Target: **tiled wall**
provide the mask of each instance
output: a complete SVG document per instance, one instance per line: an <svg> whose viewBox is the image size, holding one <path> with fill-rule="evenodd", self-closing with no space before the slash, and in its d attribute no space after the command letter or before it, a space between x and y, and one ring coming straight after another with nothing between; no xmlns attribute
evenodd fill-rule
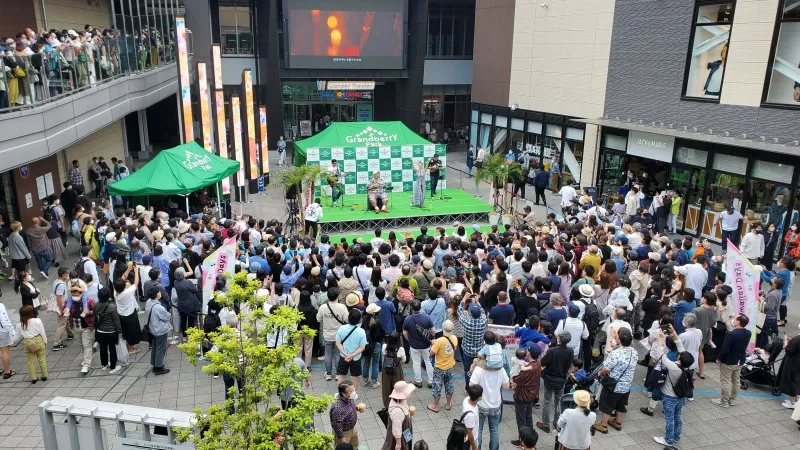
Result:
<svg viewBox="0 0 800 450"><path fill-rule="evenodd" d="M125 153L122 120L117 120L63 150L58 156L58 163L59 171L64 181L68 180L68 170L73 160L78 160L83 176L87 193L93 188L88 177L88 169L94 156L103 156L110 167L112 157L124 159Z"/></svg>

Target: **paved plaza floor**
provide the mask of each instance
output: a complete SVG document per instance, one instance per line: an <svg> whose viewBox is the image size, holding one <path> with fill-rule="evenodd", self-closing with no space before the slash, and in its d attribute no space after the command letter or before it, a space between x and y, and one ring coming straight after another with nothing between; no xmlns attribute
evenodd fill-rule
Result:
<svg viewBox="0 0 800 450"><path fill-rule="evenodd" d="M44 448L37 405L56 396L73 397L186 411L196 407L204 408L224 398L223 379L214 379L188 363L174 345L167 350L166 365L172 372L163 376L154 376L150 371L150 354L145 343L139 345L142 349L119 374L111 375L100 370L99 357L95 354L91 370L85 377L80 374L80 344L73 340L65 350L54 352L48 344L47 362L50 368L49 380L32 385L28 380L24 354L21 347L12 348L12 367L19 373L9 380L0 380L0 448L31 449ZM791 412L780 405L781 399L770 394L770 389L753 386L742 394L738 406L723 410L709 401L719 394L719 373L715 364L709 364L706 380L697 380L695 399L684 408L683 436L678 447L682 449L800 449L800 432L789 416ZM596 434L591 449L660 449L652 440L652 436L664 436L664 419L659 409L651 419L638 411L648 400L641 387L645 371L643 367L637 367L632 395L622 431L610 430L608 435ZM413 418L414 440L424 439L431 449L444 449L446 436L453 419L461 416L460 405L464 397L463 372L457 364L456 390L451 411L443 410L436 415L424 407L431 401L431 391L426 387L415 390L411 401L418 411ZM363 449L380 449L386 431L376 414L382 405L380 389L358 387L359 400L367 405L366 412L359 415L358 430ZM254 202L242 205L246 211L260 217L280 217L283 213L282 197L276 199L278 190L272 187L266 195L254 196ZM506 405L500 429L501 449L509 449L517 431L512 405ZM335 381L325 381L322 362L314 360L311 394L336 393ZM21 299L12 291L12 284L4 281L2 300L16 324ZM800 314L800 290L789 303L789 334L796 335ZM41 313L50 339L55 333L55 317L49 313ZM328 414L316 417L316 427L326 431L331 430ZM540 433L539 449L553 448L553 437ZM465 177L461 182L466 192L475 193L475 183ZM37 281L40 290L49 293L51 282ZM448 156L448 162L461 169L464 164ZM407 380L412 378L411 364L405 366ZM488 448L488 429L484 434L484 448ZM540 420L540 410L534 410L534 421ZM479 188L482 195L488 194L488 186ZM70 246L71 255L75 255L74 240ZM115 428L106 426L110 437ZM549 202L558 198L549 196Z"/></svg>

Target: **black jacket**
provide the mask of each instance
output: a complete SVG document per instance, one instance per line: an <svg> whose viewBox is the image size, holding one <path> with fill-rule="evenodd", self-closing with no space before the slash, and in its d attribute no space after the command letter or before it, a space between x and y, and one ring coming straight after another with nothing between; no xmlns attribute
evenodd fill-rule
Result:
<svg viewBox="0 0 800 450"><path fill-rule="evenodd" d="M116 305L110 301L104 302L97 302L94 308L94 326L96 331L103 332L112 332L121 333L122 329Z"/></svg>
<svg viewBox="0 0 800 450"><path fill-rule="evenodd" d="M740 365L745 362L746 350L751 338L751 331L744 329L734 329L726 335L718 354L718 359L722 364L731 365Z"/></svg>
<svg viewBox="0 0 800 450"><path fill-rule="evenodd" d="M542 378L547 386L556 387L563 386L567 379L568 373L574 358L574 354L573 350L566 346L561 344L550 347L542 360L542 365L544 369L542 373Z"/></svg>
<svg viewBox="0 0 800 450"><path fill-rule="evenodd" d="M173 287L175 289L177 297L177 308L180 312L188 315L195 316L200 310L202 304L200 298L198 290L194 283L186 279L176 280Z"/></svg>

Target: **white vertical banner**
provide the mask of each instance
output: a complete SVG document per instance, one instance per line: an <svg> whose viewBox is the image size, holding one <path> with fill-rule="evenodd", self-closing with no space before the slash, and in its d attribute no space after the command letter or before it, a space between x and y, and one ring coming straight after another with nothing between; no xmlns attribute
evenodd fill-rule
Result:
<svg viewBox="0 0 800 450"><path fill-rule="evenodd" d="M235 238L229 238L224 242L222 246L206 258L202 264L202 271L203 275L202 282L203 291L202 308L202 313L207 315L207 305L211 298L213 293L216 281L216 277L221 274L227 274L232 277L235 271L236 251L237 242Z"/></svg>
<svg viewBox="0 0 800 450"><path fill-rule="evenodd" d="M749 322L746 328L751 331L751 341L747 348L751 351L755 348L756 328L759 312L758 308L760 289L760 273L732 242L728 240L725 272L726 276L726 284L732 288L733 292L727 301L733 303L735 313L748 316Z"/></svg>

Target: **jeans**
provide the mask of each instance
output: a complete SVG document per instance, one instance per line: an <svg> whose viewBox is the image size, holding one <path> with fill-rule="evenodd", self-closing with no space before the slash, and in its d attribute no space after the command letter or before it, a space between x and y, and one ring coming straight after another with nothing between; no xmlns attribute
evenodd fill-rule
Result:
<svg viewBox="0 0 800 450"><path fill-rule="evenodd" d="M414 373L414 377L415 382L420 383L422 382L421 365L424 361L429 383L433 383L433 366L430 361L429 354L430 356L430 347L423 349L418 349L410 348L410 354Z"/></svg>
<svg viewBox="0 0 800 450"><path fill-rule="evenodd" d="M564 390L564 384L557 386L549 386L546 382L544 385L544 396L542 408L542 422L545 427L550 427L555 422L550 420L551 406L552 404L553 412L553 418L556 419L556 412Z"/></svg>
<svg viewBox="0 0 800 450"><path fill-rule="evenodd" d="M721 401L729 404L735 400L740 388L740 376L742 368L742 365L734 365L720 364L719 368L720 372L721 394Z"/></svg>
<svg viewBox="0 0 800 450"><path fill-rule="evenodd" d="M515 408L516 422L518 429L520 429L523 427L527 427L534 428L533 417L533 401L529 401L525 402L515 402L514 407Z"/></svg>
<svg viewBox="0 0 800 450"><path fill-rule="evenodd" d="M332 187L332 201L333 203L337 202L342 195L342 191L338 184Z"/></svg>
<svg viewBox="0 0 800 450"><path fill-rule="evenodd" d="M727 240L729 239L734 245L738 245L738 237L737 230L728 231L726 230L721 230L722 249L724 253L727 249Z"/></svg>
<svg viewBox="0 0 800 450"><path fill-rule="evenodd" d="M679 442L682 429L682 408L687 402L687 398L678 398L665 395L662 402L666 426L665 427L665 440L669 445L673 445Z"/></svg>
<svg viewBox="0 0 800 450"><path fill-rule="evenodd" d="M489 446L489 450L499 450L500 446L499 427L501 415L500 416L501 408L483 408L479 406L479 420L477 440L478 448L482 449L482 436L485 420L488 419L489 433L490 437Z"/></svg>
<svg viewBox="0 0 800 450"><path fill-rule="evenodd" d="M116 345L118 340L118 336L116 332L110 333L95 332L95 339L99 345L99 349L101 364L103 366L109 365L109 369L115 369L117 364L117 360Z"/></svg>
<svg viewBox="0 0 800 450"><path fill-rule="evenodd" d="M158 336L153 336L151 354L151 364L154 368L163 369L164 365L164 359L166 351L167 345L167 341L168 333Z"/></svg>
<svg viewBox="0 0 800 450"><path fill-rule="evenodd" d="M467 386L469 383L469 379L470 375L469 371L476 356L470 356L463 352L462 353L462 362L464 370L465 375L465 379Z"/></svg>
<svg viewBox="0 0 800 450"><path fill-rule="evenodd" d="M381 343L375 343L373 351L370 352L366 351L362 352L362 376L365 383L370 379L370 370L372 373L372 381L377 381L380 375L381 361Z"/></svg>
<svg viewBox="0 0 800 450"><path fill-rule="evenodd" d="M335 341L327 341L327 339L324 343L324 347L325 365L326 374L331 374L332 370L338 365L339 356L339 352L335 345Z"/></svg>
<svg viewBox="0 0 800 450"><path fill-rule="evenodd" d="M49 248L46 248L44 251L36 253L34 255L38 267L41 272L48 274L49 270L53 263L53 260L51 252Z"/></svg>

